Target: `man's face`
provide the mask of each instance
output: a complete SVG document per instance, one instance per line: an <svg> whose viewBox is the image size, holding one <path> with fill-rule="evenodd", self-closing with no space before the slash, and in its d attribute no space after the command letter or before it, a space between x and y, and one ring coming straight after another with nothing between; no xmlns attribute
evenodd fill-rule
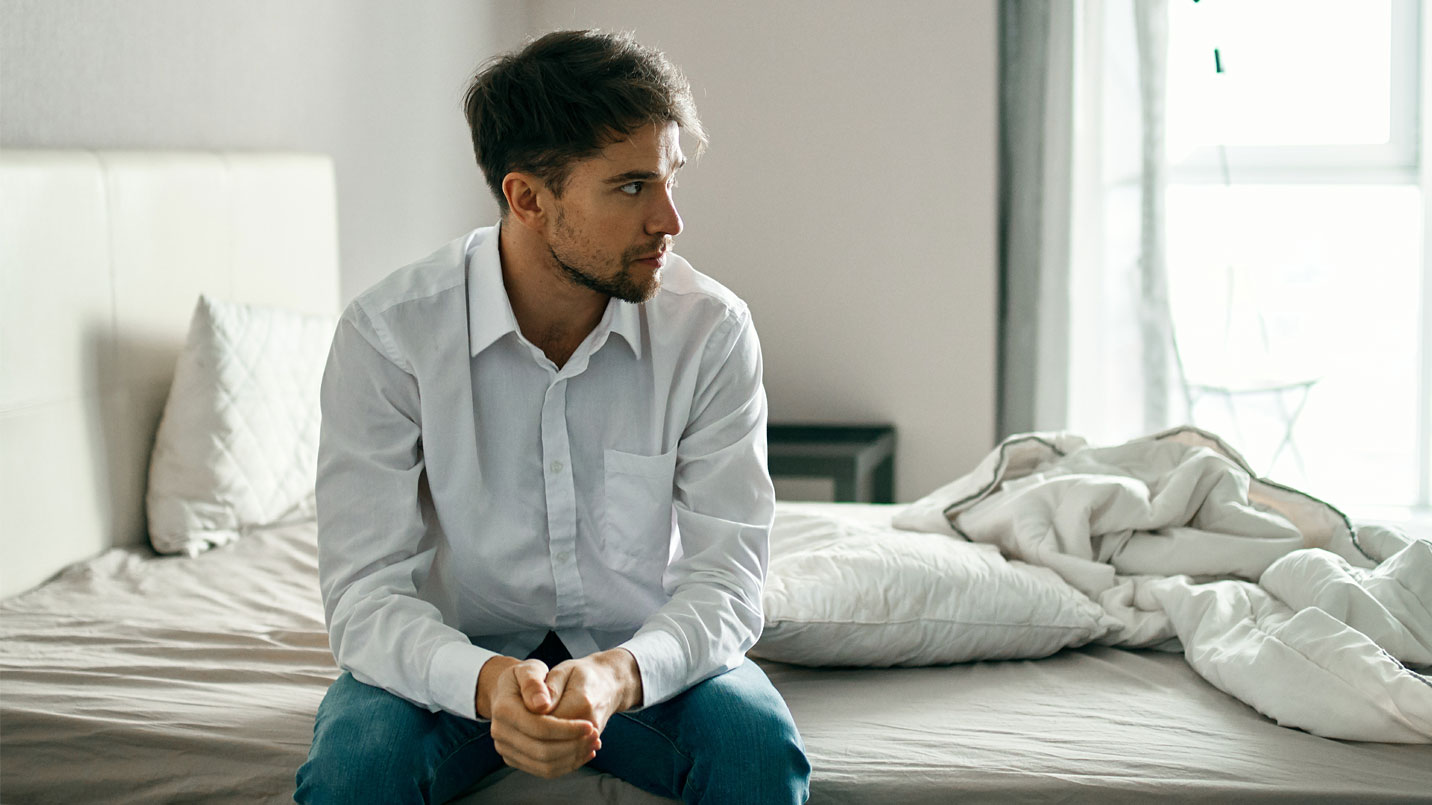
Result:
<svg viewBox="0 0 1432 805"><path fill-rule="evenodd" d="M682 231L682 222L674 203L675 175L685 161L679 145L679 127L674 123L646 125L627 138L607 145L598 155L575 163L560 198L554 200L556 213L551 219L545 236L557 268L568 280L603 294L634 303L644 302L654 295L660 283L660 273L674 237Z"/></svg>

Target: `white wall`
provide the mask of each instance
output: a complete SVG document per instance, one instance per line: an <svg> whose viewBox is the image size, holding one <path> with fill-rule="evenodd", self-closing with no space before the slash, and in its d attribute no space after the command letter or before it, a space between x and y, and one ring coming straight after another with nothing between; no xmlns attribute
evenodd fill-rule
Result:
<svg viewBox="0 0 1432 805"><path fill-rule="evenodd" d="M529 33L576 25L634 29L641 40L662 48L687 72L714 143L709 154L683 172L679 199L688 227L677 249L751 303L763 341L773 418L788 421L891 421L899 428L898 496L910 500L967 469L992 446L994 435L996 271L996 17L994 0L813 0L700 2L443 0L244 0L0 0L0 147L283 148L331 153L337 166L343 293L349 298L389 271L496 214L471 156L459 100L467 78L484 57L518 46Z"/></svg>
<svg viewBox="0 0 1432 805"><path fill-rule="evenodd" d="M466 81L481 59L520 40L526 28L525 6L501 1L427 0L417 3L363 0L0 0L0 147L173 148L289 149L329 153L335 158L344 298L349 298L396 267L428 253L439 244L497 215L473 160L460 105Z"/></svg>
<svg viewBox="0 0 1432 805"><path fill-rule="evenodd" d="M686 72L712 143L709 153L683 171L677 199L687 227L676 248L695 265L728 285L751 304L763 344L773 419L792 421L891 421L898 426L897 496L911 500L972 467L994 444L996 336L997 20L994 0L904 0L898 3L841 0L686 2L540 0L530 6L533 31L589 26L633 30L641 41L661 48Z"/></svg>

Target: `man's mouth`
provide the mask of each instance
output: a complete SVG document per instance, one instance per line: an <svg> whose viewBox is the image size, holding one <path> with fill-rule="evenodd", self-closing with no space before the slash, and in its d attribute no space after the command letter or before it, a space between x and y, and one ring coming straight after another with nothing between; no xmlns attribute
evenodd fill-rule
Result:
<svg viewBox="0 0 1432 805"><path fill-rule="evenodd" d="M636 258L635 262L655 268L661 268L664 264L666 250L660 250L647 255Z"/></svg>

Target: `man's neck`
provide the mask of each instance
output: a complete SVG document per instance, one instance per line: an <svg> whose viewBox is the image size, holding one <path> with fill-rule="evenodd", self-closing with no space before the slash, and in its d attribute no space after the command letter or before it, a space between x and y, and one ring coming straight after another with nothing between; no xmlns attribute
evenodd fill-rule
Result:
<svg viewBox="0 0 1432 805"><path fill-rule="evenodd" d="M544 240L537 234L505 219L500 226L499 251L503 282L520 332L559 367L563 366L581 343L600 322L610 297L571 282L561 275Z"/></svg>

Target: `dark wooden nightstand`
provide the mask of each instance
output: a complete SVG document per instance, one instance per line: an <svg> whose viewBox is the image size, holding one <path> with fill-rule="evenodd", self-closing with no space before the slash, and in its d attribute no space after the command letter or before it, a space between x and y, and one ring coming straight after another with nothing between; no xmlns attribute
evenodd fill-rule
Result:
<svg viewBox="0 0 1432 805"><path fill-rule="evenodd" d="M888 425L769 424L767 434L770 472L773 477L807 477L828 478L834 482L834 500L842 502L894 503L895 428Z"/></svg>

